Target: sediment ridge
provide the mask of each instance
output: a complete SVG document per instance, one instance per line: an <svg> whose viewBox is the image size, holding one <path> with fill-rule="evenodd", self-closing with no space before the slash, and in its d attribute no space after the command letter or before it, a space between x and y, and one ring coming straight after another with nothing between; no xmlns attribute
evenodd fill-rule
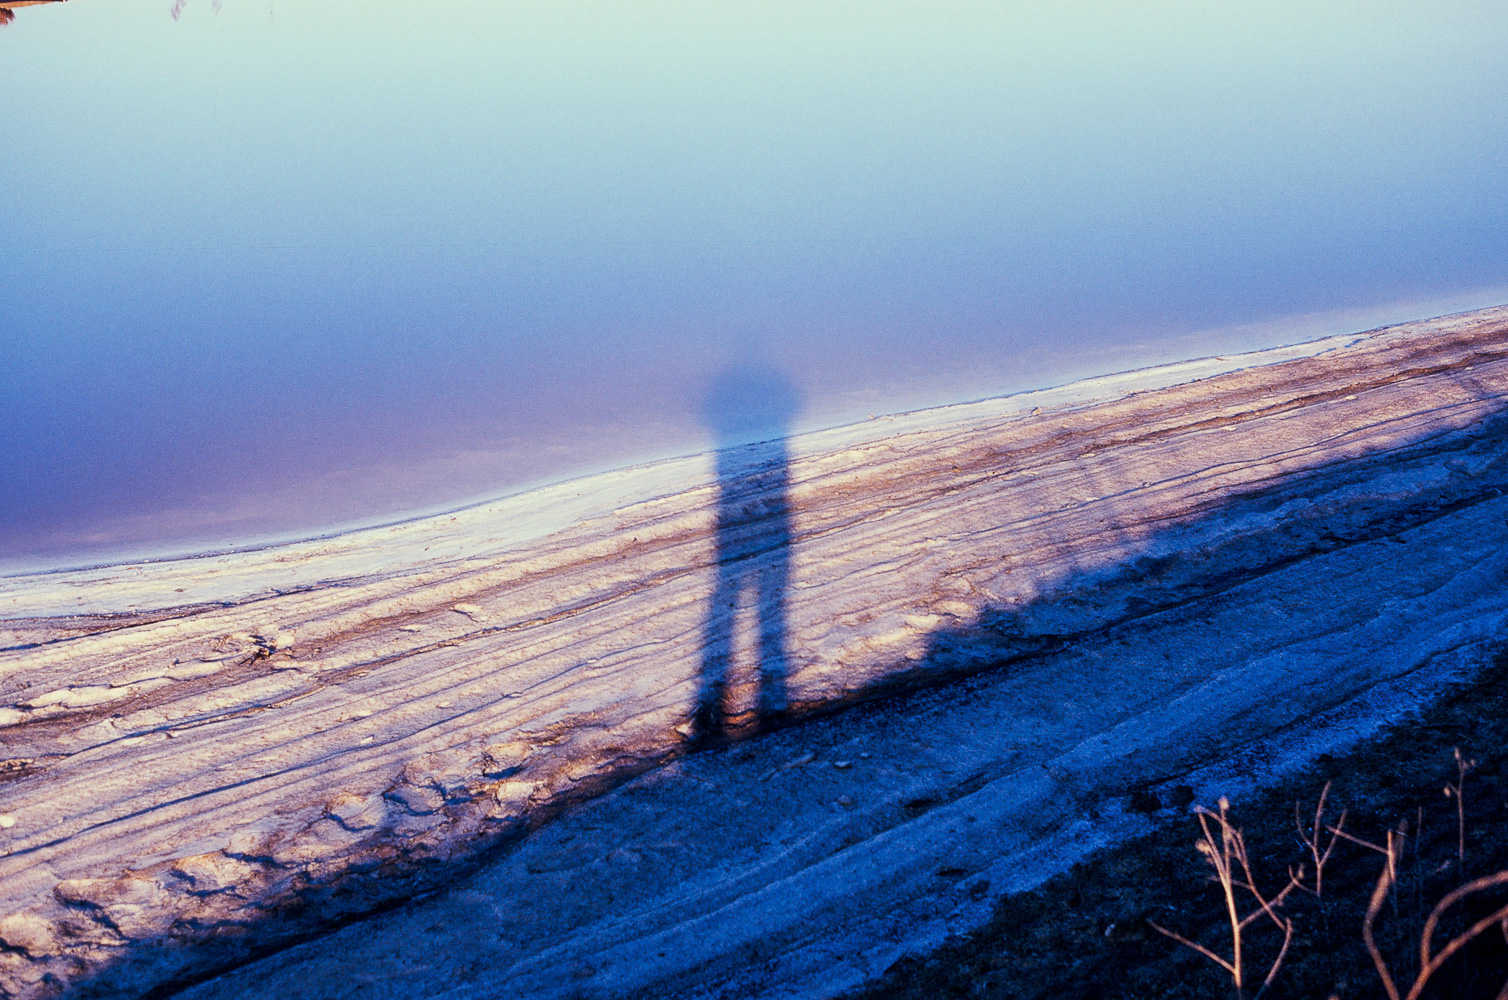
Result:
<svg viewBox="0 0 1508 1000"><path fill-rule="evenodd" d="M438 517L249 552L0 577L0 986L12 996L140 995L181 985L472 875L498 930L490 964L459 987L443 962L427 981L412 959L383 995L467 995L504 984L517 995L820 995L852 987L900 956L978 919L994 898L1135 827L1124 794L1214 773L1251 780L1414 705L1488 655L1508 619L1507 307L1237 357L1215 359L894 418L594 477ZM322 939L197 987L198 995L249 995L317 968ZM434 920L422 907L370 920L342 956L407 936L433 953L441 945L402 921ZM922 688L927 695L830 717L835 709Z"/></svg>

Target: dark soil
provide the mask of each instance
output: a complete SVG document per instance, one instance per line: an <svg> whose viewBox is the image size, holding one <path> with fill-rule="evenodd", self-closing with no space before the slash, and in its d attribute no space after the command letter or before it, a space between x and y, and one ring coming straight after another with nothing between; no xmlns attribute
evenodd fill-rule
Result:
<svg viewBox="0 0 1508 1000"><path fill-rule="evenodd" d="M981 932L951 940L928 957L901 960L857 996L875 998L975 997L1068 999L1236 997L1230 975L1208 959L1156 932L1150 920L1182 934L1229 958L1231 939L1224 902L1209 865L1193 847L1201 829L1186 803L1147 802L1162 820L1154 833L1096 855L1036 890L1005 898ZM1244 829L1259 887L1272 894L1287 884L1289 867L1306 863L1311 888L1314 864L1296 831L1295 805L1310 824L1321 789L1331 781L1326 820L1332 824L1346 809L1345 831L1380 845L1390 830L1406 829L1398 883L1376 921L1376 939L1404 996L1418 971L1420 928L1437 901L1463 882L1508 867L1508 654L1471 683L1451 691L1420 717L1404 721L1344 756L1325 757L1286 784L1232 807L1233 824ZM1281 911L1295 922L1291 948L1264 1000L1385 997L1383 987L1362 940L1361 927L1384 857L1361 846L1341 841L1325 868L1322 897L1293 891ZM1494 926L1430 979L1422 997L1455 1000L1498 998L1508 976L1508 927ZM1246 998L1255 994L1283 936L1269 920L1258 918L1246 929ZM1435 951L1471 923L1508 903L1508 886L1475 895L1452 909L1435 941ZM1464 778L1465 862L1459 865L1456 800L1442 791L1457 779L1454 749L1477 764ZM1249 895L1240 901L1243 915L1255 906Z"/></svg>

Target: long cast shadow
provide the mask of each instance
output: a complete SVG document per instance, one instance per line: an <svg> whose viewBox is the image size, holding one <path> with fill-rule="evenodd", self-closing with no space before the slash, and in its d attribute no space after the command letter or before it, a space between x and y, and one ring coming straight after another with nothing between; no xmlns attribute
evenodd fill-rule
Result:
<svg viewBox="0 0 1508 1000"><path fill-rule="evenodd" d="M786 683L789 667L785 597L789 577L792 539L787 436L800 399L788 379L773 368L755 364L726 369L714 382L702 408L716 445L716 578L703 631L700 682L693 722L695 742L706 745L753 732L782 717L788 709ZM748 656L740 657L741 647L750 647Z"/></svg>

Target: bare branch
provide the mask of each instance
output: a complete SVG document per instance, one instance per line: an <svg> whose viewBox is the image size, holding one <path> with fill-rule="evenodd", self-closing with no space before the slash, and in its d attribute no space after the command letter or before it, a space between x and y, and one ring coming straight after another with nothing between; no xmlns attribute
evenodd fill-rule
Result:
<svg viewBox="0 0 1508 1000"><path fill-rule="evenodd" d="M1376 919L1389 892L1394 880L1392 832L1388 834L1387 860L1380 873L1372 894L1363 924L1363 939L1389 1000L1400 1000L1399 994L1385 960L1375 940L1374 930Z"/></svg>
<svg viewBox="0 0 1508 1000"><path fill-rule="evenodd" d="M1284 919L1284 940L1277 955L1253 1000L1259 1000L1274 980L1286 956L1291 942L1293 930L1293 923L1291 919Z"/></svg>
<svg viewBox="0 0 1508 1000"><path fill-rule="evenodd" d="M1244 931L1254 921L1264 915L1283 931L1283 942L1257 994L1261 995L1275 978L1287 954L1293 935L1293 922L1277 914L1277 910L1295 889L1308 889L1302 884L1303 866L1296 875L1290 867L1287 882L1277 894L1269 897L1258 888L1243 831L1234 826L1230 818L1228 800L1221 798L1218 813L1201 806L1194 809L1203 836L1195 841L1196 849L1214 870L1213 881L1218 883L1224 900L1231 936L1231 956L1228 960L1209 948L1149 920L1148 924L1160 933L1215 962L1230 975L1238 998L1244 996ZM1250 894L1258 906L1242 917L1236 890ZM1316 815L1316 825L1322 821L1322 811ZM1325 851L1315 851L1318 857L1328 856Z"/></svg>
<svg viewBox="0 0 1508 1000"><path fill-rule="evenodd" d="M1502 907L1450 941L1437 955L1431 956L1432 940L1441 917L1451 906L1470 895L1502 885L1508 885L1508 869L1475 880L1447 894L1436 906L1425 923L1420 939L1420 972L1408 995L1409 1000L1417 998L1428 980L1441 965L1472 940L1490 927L1508 921L1508 904Z"/></svg>
<svg viewBox="0 0 1508 1000"><path fill-rule="evenodd" d="M1464 780L1468 772L1476 767L1477 761L1463 757L1458 746L1453 751L1457 772L1457 782L1447 783L1443 790L1447 798L1453 798L1455 802L1458 822L1458 876L1464 880L1465 834L1464 805Z"/></svg>
<svg viewBox="0 0 1508 1000"><path fill-rule="evenodd" d="M1208 948L1154 922L1148 919L1147 923L1155 930L1177 942L1196 951L1215 962L1231 974L1235 975L1235 967L1229 962Z"/></svg>
<svg viewBox="0 0 1508 1000"><path fill-rule="evenodd" d="M1324 813L1332 783L1327 781L1323 787L1318 800L1310 828L1306 829L1299 812L1299 803L1295 802L1295 824L1301 841L1311 854L1315 864L1315 887L1311 890L1304 886L1300 887L1318 898L1323 892L1323 870L1334 850L1339 837L1333 830L1328 844L1322 852L1320 848L1321 833L1328 829L1323 822ZM1336 829L1343 828L1347 813L1343 810L1336 825Z"/></svg>
<svg viewBox="0 0 1508 1000"><path fill-rule="evenodd" d="M1380 845L1345 832L1337 827L1325 828L1340 838L1385 856L1389 855L1389 850Z"/></svg>

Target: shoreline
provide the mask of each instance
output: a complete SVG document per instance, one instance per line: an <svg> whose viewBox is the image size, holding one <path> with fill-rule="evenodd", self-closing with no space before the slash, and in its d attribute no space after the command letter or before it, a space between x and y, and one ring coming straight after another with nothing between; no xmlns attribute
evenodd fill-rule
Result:
<svg viewBox="0 0 1508 1000"><path fill-rule="evenodd" d="M413 546L397 547L378 536L400 530L427 540L446 519L465 518L474 532L487 532L490 520L516 518L529 525L506 536L506 541L521 545L578 520L704 485L710 478L714 450L682 454L579 475L454 505L337 526L324 530L224 542L213 546L108 555L86 561L7 566L0 562L0 617L42 617L80 613L80 609L42 596L48 580L66 578L63 587L109 584L109 572L148 571L229 559L253 563L266 559L298 558L329 545L348 549L370 541L388 550L382 555L400 560L414 559ZM1076 379L1064 384L901 412L790 435L787 440L795 457L973 421L997 419L1040 409L1072 408L1272 364L1312 357L1402 328L1507 308L1495 307L1240 353L1207 356ZM185 598L183 603L235 599L255 590L250 583L245 591L213 590ZM121 613L129 608L93 606L83 613ZM545 510L563 510L559 516L541 518ZM161 591L154 599L169 601Z"/></svg>
<svg viewBox="0 0 1508 1000"><path fill-rule="evenodd" d="M1191 359L1238 358L1353 334L1357 331L1374 332L1419 321L1421 317L1447 317L1477 311L1508 300L1508 288L1484 287L1459 292L1267 318L1181 333L1140 346L1136 351L1092 349L1084 360L1067 366L1062 373L1019 384L994 378L945 391L940 385L906 395L906 403L892 412L882 404L851 405L799 429L805 434L865 423L865 413L883 411L888 418L1055 389L1120 373L1136 373L1185 364ZM297 526L224 531L191 530L176 541L81 542L73 548L49 546L50 554L16 556L0 553L0 591L7 577L231 553L318 540L464 510L589 477L695 456L701 453L689 440L679 445L653 448L641 454L626 453L613 461L592 459L545 474L478 489L451 491L444 498L399 505L371 515L314 517ZM202 509L204 517L236 516L227 509ZM318 486L319 477L293 487L295 492Z"/></svg>

